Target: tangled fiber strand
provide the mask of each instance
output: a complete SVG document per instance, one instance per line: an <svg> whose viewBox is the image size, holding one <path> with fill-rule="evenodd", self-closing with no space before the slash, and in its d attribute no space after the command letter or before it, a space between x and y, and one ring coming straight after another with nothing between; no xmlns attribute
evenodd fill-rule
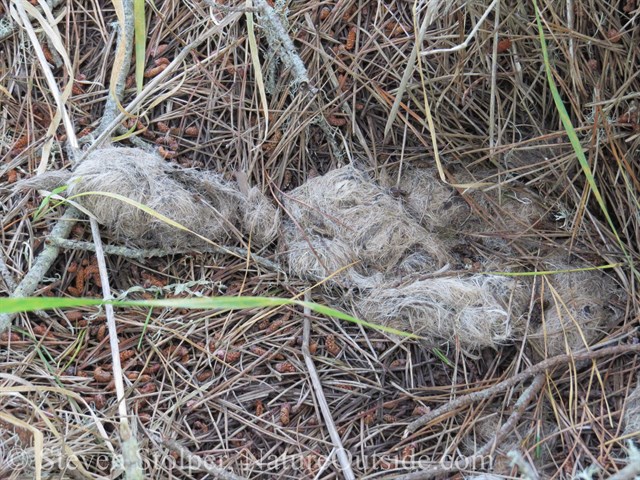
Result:
<svg viewBox="0 0 640 480"><path fill-rule="evenodd" d="M336 283L353 282L356 273L352 271L347 272L339 272L344 267L359 263L356 251L347 243L335 238L331 239L308 231L304 237L296 235L294 228L287 224L285 231L288 240L287 245L287 255L289 271L302 278L323 278L334 273L338 272L332 279Z"/></svg>
<svg viewBox="0 0 640 480"><path fill-rule="evenodd" d="M253 187L247 192L246 207L242 211L242 221L246 230L245 234L250 234L253 242L260 246L267 245L273 241L277 236L279 232L281 221L281 213L265 196L257 187Z"/></svg>
<svg viewBox="0 0 640 480"><path fill-rule="evenodd" d="M462 198L466 200L465 206L456 210L453 215L448 217L448 221L455 225L460 225L461 233L469 239L473 239L494 257L498 254L504 257L520 257L525 252L536 255L545 255L549 250L539 232L557 229L549 220L549 209L541 197L529 189L512 186L495 187L486 190L468 189L462 192ZM477 181L475 177L462 173L457 175L457 181L461 183L472 183ZM488 170L475 174L477 178L488 179L492 184L495 179ZM494 258L486 258L489 264L494 263Z"/></svg>
<svg viewBox="0 0 640 480"><path fill-rule="evenodd" d="M447 185L440 180L435 170L427 168L403 168L400 174L382 174L380 180L381 185L390 189L402 198L406 211L427 230L431 231L451 228L451 218L463 218L468 215L468 208L466 204L453 188Z"/></svg>

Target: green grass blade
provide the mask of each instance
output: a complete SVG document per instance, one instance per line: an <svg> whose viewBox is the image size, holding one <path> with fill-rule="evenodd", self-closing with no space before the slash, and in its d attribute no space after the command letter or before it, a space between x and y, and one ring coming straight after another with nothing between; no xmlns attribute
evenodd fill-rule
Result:
<svg viewBox="0 0 640 480"><path fill-rule="evenodd" d="M149 308L147 313L141 334L137 345L137 349L140 350L142 346L142 343L148 327L150 323L152 312L153 314L153 309Z"/></svg>
<svg viewBox="0 0 640 480"><path fill-rule="evenodd" d="M136 64L135 65L135 75L137 91L139 93L142 91L143 87L145 64L146 48L146 33L145 10L145 0L134 0L134 28Z"/></svg>
<svg viewBox="0 0 640 480"><path fill-rule="evenodd" d="M407 332L364 321L335 309L314 303L274 297L207 297L151 300L105 300L93 298L67 298L45 297L5 298L0 300L0 313L13 313L60 308L71 308L109 304L119 307L137 307L148 308L155 307L228 310L248 309L294 305L305 307L320 314L344 320L388 333L405 337L418 338L418 336Z"/></svg>
<svg viewBox="0 0 640 480"><path fill-rule="evenodd" d="M545 70L550 90L556 107L559 113L561 121L570 141L589 186L609 226L625 256L633 269L632 260L625 247L616 229L596 182L590 166L585 156L584 152L570 118L562 100L554 79L550 63L546 41L539 8L536 0L533 1L534 5Z"/></svg>
<svg viewBox="0 0 640 480"><path fill-rule="evenodd" d="M453 363L449 360L447 356L439 349L437 348L432 348L432 353L440 359L443 363L452 368L454 367Z"/></svg>
<svg viewBox="0 0 640 480"><path fill-rule="evenodd" d="M34 221L38 220L44 214L45 210L50 203L52 197L61 193L68 189L68 185L63 185L56 188L45 197L44 197L34 215Z"/></svg>
<svg viewBox="0 0 640 480"><path fill-rule="evenodd" d="M251 59L255 75L256 84L258 88L260 98L265 118L265 141L267 136L268 130L269 116L268 103L262 70L259 55L259 51L255 34L255 24L252 10L253 8L253 4L252 0L246 0L246 9L247 28Z"/></svg>

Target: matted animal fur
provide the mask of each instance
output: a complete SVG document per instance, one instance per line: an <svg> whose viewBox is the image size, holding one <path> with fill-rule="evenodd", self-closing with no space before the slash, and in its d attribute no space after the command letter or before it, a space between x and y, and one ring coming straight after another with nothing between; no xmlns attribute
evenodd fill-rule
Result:
<svg viewBox="0 0 640 480"><path fill-rule="evenodd" d="M393 197L364 174L353 167L347 166L309 180L301 186L285 195L283 202L288 218L283 226L289 267L293 275L304 276L308 271L327 276L355 262L350 269L356 277L367 276L408 274L417 267L424 272L435 271L451 260L444 245L437 236L428 231L409 215L400 201ZM419 266L413 262L403 262L409 257L420 258ZM309 251L301 254L301 248Z"/></svg>
<svg viewBox="0 0 640 480"><path fill-rule="evenodd" d="M178 229L134 206L118 199L88 192L101 192L119 194L146 206L158 213L211 240L219 243L242 237L242 232L253 233L254 242L264 246L275 239L281 214L256 188L250 190L248 195L243 195L235 184L227 181L217 174L173 166L157 156L140 149L110 147L93 151L73 172L62 175L36 177L25 184L35 188L54 187L56 183L69 185L69 195L86 194L74 199L90 211L117 241L148 248L197 248L206 246L207 242L188 232Z"/></svg>
<svg viewBox="0 0 640 480"><path fill-rule="evenodd" d="M411 331L434 343L455 342L468 351L505 344L527 333L536 351L542 356L583 348L595 340L610 317L607 300L616 289L611 279L597 272L562 273L544 278L542 322L539 326L526 322L533 294L531 277L514 277L478 272L448 272L459 259L454 252L456 246L479 239L485 253L484 268L505 272L514 270L501 259L518 253L509 238L519 238L545 222L548 212L534 192L497 189L486 192L471 191L462 196L440 180L433 169L413 169L383 178L380 185L351 165L312 179L282 197L286 218L282 221L280 212L257 188L243 189L216 174L178 167L140 149L110 147L94 151L72 172L57 172L27 181L22 186L51 189L66 182L70 195L83 194L75 200L91 212L116 240L143 247L200 248L207 242L118 199L89 192L116 193L144 205L215 242L224 243L249 237L260 246L269 244L282 232L282 256L293 276L314 281L330 276L331 298L341 298L343 308L351 308L365 320ZM483 221L473 214L474 205L487 213L491 221ZM534 236L523 244L541 250L542 242ZM569 265L561 262L551 268L568 269Z"/></svg>
<svg viewBox="0 0 640 480"><path fill-rule="evenodd" d="M545 269L562 272L544 276L540 280L539 288L544 306L541 322L527 338L539 357L543 358L585 349L590 346L603 335L607 328L616 322L619 315L611 304L618 293L614 283L609 277L597 270L575 271L576 265L562 259L545 263Z"/></svg>

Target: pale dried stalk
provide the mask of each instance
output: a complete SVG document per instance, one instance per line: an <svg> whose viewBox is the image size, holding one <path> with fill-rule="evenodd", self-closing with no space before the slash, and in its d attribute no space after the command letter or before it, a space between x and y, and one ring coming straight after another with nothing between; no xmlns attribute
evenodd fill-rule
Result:
<svg viewBox="0 0 640 480"><path fill-rule="evenodd" d="M15 22L13 20L10 15L6 15L0 19L0 42L9 37L19 29L19 25ZM46 0L45 2L51 11L63 3L63 0ZM41 13L42 7L38 6L37 8Z"/></svg>
<svg viewBox="0 0 640 480"><path fill-rule="evenodd" d="M143 474L140 455L138 454L139 448L137 440L130 430L127 411L121 362L117 330L113 306L107 303L105 309L109 334L109 339L112 361L113 378L115 386L118 410L120 418L120 434L122 445L125 473L125 478L132 480L143 480ZM98 223L91 217L90 222L95 248L95 255L97 260L104 300L111 300L112 298L104 253Z"/></svg>
<svg viewBox="0 0 640 480"><path fill-rule="evenodd" d="M332 440L342 471L342 476L348 480L355 480L355 476L352 469L349 459L332 417L330 409L325 397L320 380L309 350L310 326L310 316L311 312L309 308L305 306L304 311L303 343L302 350L304 358L314 390L315 396L325 422L326 427ZM305 294L305 302L309 303L311 300L308 290Z"/></svg>

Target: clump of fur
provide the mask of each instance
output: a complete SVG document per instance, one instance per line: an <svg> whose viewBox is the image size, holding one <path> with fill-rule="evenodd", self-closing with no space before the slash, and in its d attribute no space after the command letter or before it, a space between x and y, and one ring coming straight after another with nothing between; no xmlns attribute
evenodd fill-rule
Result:
<svg viewBox="0 0 640 480"><path fill-rule="evenodd" d="M148 248L197 248L206 246L207 242L189 232L177 228L135 206L112 197L92 194L88 192L103 192L121 195L147 207L212 241L218 243L241 237L243 231L255 232L254 241L260 245L270 243L276 237L279 221L277 211L257 189L252 189L247 196L242 194L235 184L226 181L220 175L172 166L157 156L139 149L110 147L93 151L71 174L53 179L69 183L69 195L86 194L76 198L77 202L89 210L117 241ZM37 176L28 186L40 187ZM52 180L48 179L44 183L51 187Z"/></svg>
<svg viewBox="0 0 640 480"><path fill-rule="evenodd" d="M284 228L289 267L293 274L304 277L307 272L327 276L357 261L350 270L357 276L383 274L392 274L407 257L420 258L420 268L426 272L435 271L449 260L448 253L437 237L425 229L406 212L401 202L354 168L350 166L329 172L324 176L313 178L284 197L284 205L290 218ZM305 244L308 252L301 255Z"/></svg>
<svg viewBox="0 0 640 480"><path fill-rule="evenodd" d="M367 320L418 334L434 343L453 342L457 341L467 349L476 349L488 347L496 347L509 341L522 332L529 294L529 289L527 285L514 279L492 275L473 275L468 277L448 278L436 278L416 281L397 287L379 286L355 302L357 311Z"/></svg>
<svg viewBox="0 0 640 480"><path fill-rule="evenodd" d="M278 211L257 188L241 188L218 175L173 166L154 155L135 148L107 148L93 151L74 172L31 180L28 185L54 187L56 182L68 182L70 195L98 191L119 194L146 206L219 244L245 235L259 246L271 243L282 228L286 261L292 275L315 281L329 277L332 288L341 288L344 303L349 301L363 319L416 333L435 343L455 341L466 350L496 347L522 335L531 296L531 279L474 273L446 277L432 275L455 262L457 246L465 250L474 240L485 252L484 268L501 271L513 270L501 259L516 255L521 249L539 252L542 244L536 235L527 235L545 224L547 212L539 198L529 191L469 191L465 203L455 190L440 182L433 170L407 169L395 181L382 179L383 187L350 165L314 178L284 196L283 203L288 216L283 222ZM541 324L529 337L540 357L583 348L595 340L610 316L606 301L614 290L611 280L597 272L578 272L547 276ZM142 247L187 248L206 246L204 239L174 227L132 205L104 195L87 194L76 198L119 240ZM487 217L482 221L468 205L476 205ZM522 238L518 249L511 243ZM458 181L473 181L463 176ZM553 269L571 268L556 265Z"/></svg>
<svg viewBox="0 0 640 480"><path fill-rule="evenodd" d="M247 193L246 201L247 205L242 212L242 223L244 227L246 235L250 235L253 242L260 246L267 245L274 241L280 231L281 217L280 210L273 205L257 187L253 187Z"/></svg>
<svg viewBox="0 0 640 480"><path fill-rule="evenodd" d="M333 282L349 282L349 274L342 269L358 263L357 253L350 245L338 239L330 239L311 232L298 236L293 230L294 226L288 225L285 229L285 236L288 240L287 247L287 254L289 270L301 278L309 278L313 280L319 280L333 274Z"/></svg>
<svg viewBox="0 0 640 480"><path fill-rule="evenodd" d="M543 358L582 350L592 345L602 334L607 326L615 322L617 316L615 310L609 305L616 292L615 283L608 277L599 271L567 271L577 268L568 263L561 262L550 262L546 268L565 272L545 276L541 281L542 300L545 306L540 324L529 337L529 341L538 355Z"/></svg>
<svg viewBox="0 0 640 480"><path fill-rule="evenodd" d="M461 217L467 214L468 209L465 203L453 188L442 181L435 170L427 168L404 168L399 175L382 175L380 182L382 186L389 188L392 193L402 200L408 213L426 229L432 231L451 227L451 219Z"/></svg>
<svg viewBox="0 0 640 480"><path fill-rule="evenodd" d="M529 252L537 255L547 253L542 237L538 233L552 227L549 218L550 209L546 206L543 199L529 189L513 186L506 186L502 188L495 187L488 189L467 189L461 193L467 205L456 212L456 216L448 217L452 225L459 225L460 233L482 245L487 252L494 253L508 257L520 252ZM464 184L478 182L475 178L463 172L457 175L457 181ZM479 172L477 179L494 178L487 172Z"/></svg>
<svg viewBox="0 0 640 480"><path fill-rule="evenodd" d="M623 427L624 425L623 435L628 436L633 435L637 436L640 432L640 384L634 389L627 398L625 408L623 419Z"/></svg>

